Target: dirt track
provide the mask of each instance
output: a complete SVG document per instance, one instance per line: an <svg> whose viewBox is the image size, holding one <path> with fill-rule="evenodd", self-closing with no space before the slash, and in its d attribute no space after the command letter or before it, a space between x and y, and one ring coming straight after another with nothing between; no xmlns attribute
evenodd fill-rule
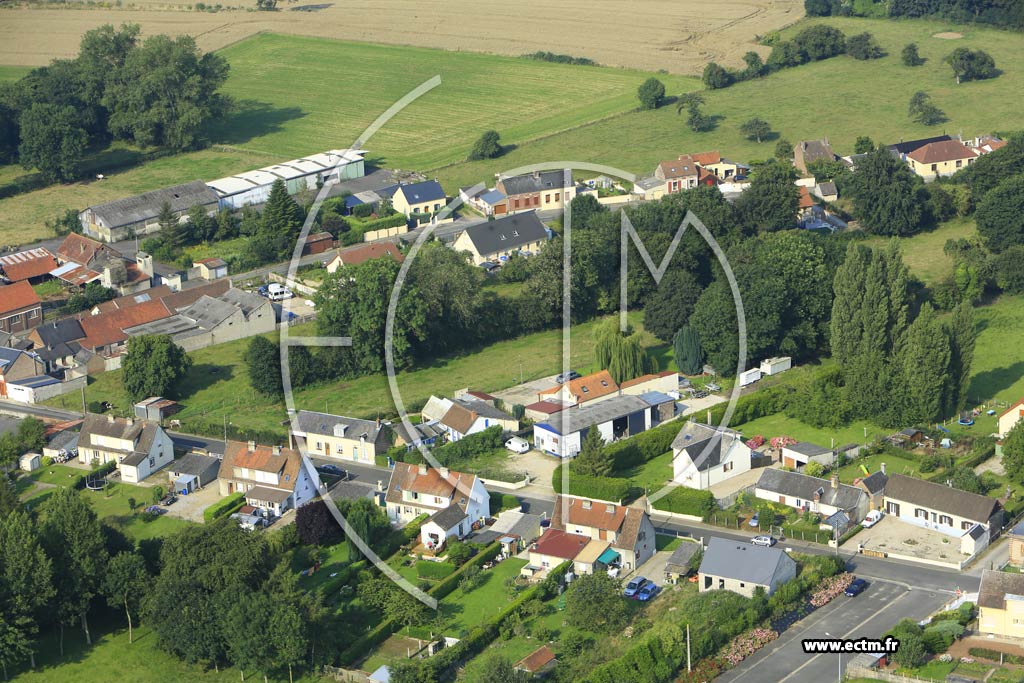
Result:
<svg viewBox="0 0 1024 683"><path fill-rule="evenodd" d="M363 41L515 55L542 50L590 58L602 64L692 74L699 73L709 60L739 66L742 54L751 49L767 52L754 44L758 36L788 25L803 17L802 0L742 0L711 4L701 0L636 0L626 3L569 0L555 5L537 0L522 0L516 3L481 3L475 0L385 0L379 3L338 1L318 12L289 11L296 3L281 2L282 11L271 13L236 10L211 13L170 9L0 9L0 65L41 65L56 57L71 57L75 52L82 32L105 23L139 23L145 33L194 34L203 49L216 49L258 32L268 31ZM148 6L143 0L134 7Z"/></svg>

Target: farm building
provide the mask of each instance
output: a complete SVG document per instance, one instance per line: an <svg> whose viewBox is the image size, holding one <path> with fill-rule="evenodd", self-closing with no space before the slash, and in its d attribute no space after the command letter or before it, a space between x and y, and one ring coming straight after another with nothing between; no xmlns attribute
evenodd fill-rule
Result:
<svg viewBox="0 0 1024 683"><path fill-rule="evenodd" d="M262 204L267 200L273 183L279 179L283 180L290 195L316 189L324 184L363 177L365 173L363 150L333 150L208 182L208 187L216 194L220 207L234 210L249 205Z"/></svg>
<svg viewBox="0 0 1024 683"><path fill-rule="evenodd" d="M156 421L161 421L166 417L175 413L181 409L178 402L158 396L154 396L143 400L134 405L134 412L136 417Z"/></svg>
<svg viewBox="0 0 1024 683"><path fill-rule="evenodd" d="M27 281L21 281L13 284L0 286L0 331L10 333L21 332L35 327L42 323L43 319L41 302L38 296Z"/></svg>
<svg viewBox="0 0 1024 683"><path fill-rule="evenodd" d="M661 412L641 396L617 396L603 401L581 406L574 406L559 412L546 422L534 424L534 444L537 449L559 457L574 457L579 451L587 432L591 426L596 426L605 442L610 442L638 434L658 424Z"/></svg>
<svg viewBox="0 0 1024 683"><path fill-rule="evenodd" d="M160 228L158 217L164 203L169 205L175 217L182 220L193 206L200 205L209 212L216 211L219 199L204 182L197 180L185 184L164 188L90 207L79 213L79 220L85 234L105 242L115 242L127 239L134 235L143 235L157 232Z"/></svg>
<svg viewBox="0 0 1024 683"><path fill-rule="evenodd" d="M49 273L58 266L54 255L45 248L36 248L0 256L0 275L10 282L17 282L26 280L34 284L48 278Z"/></svg>

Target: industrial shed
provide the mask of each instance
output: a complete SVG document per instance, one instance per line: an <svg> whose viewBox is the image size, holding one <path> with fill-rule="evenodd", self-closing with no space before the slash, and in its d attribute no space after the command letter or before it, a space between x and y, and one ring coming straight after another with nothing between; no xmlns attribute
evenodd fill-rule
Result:
<svg viewBox="0 0 1024 683"><path fill-rule="evenodd" d="M179 219L185 216L193 206L200 205L209 212L217 211L218 197L204 182L197 180L192 182L152 191L87 208L78 215L84 233L94 238L106 242L115 242L128 239L133 235L143 235L156 232L161 228L157 219L164 203L169 204L175 217Z"/></svg>
<svg viewBox="0 0 1024 683"><path fill-rule="evenodd" d="M219 179L206 184L216 194L220 207L235 210L245 206L264 203L269 196L272 185L278 179L283 180L290 195L315 189L324 184L363 177L365 173L364 151L347 149L328 151Z"/></svg>

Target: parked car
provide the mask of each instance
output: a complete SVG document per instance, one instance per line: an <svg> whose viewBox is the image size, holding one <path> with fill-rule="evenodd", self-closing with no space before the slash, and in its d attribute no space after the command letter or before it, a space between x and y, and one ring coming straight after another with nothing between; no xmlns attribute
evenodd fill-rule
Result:
<svg viewBox="0 0 1024 683"><path fill-rule="evenodd" d="M176 502L177 498L174 494L169 494L163 498L159 503L159 505L164 506L169 506Z"/></svg>
<svg viewBox="0 0 1024 683"><path fill-rule="evenodd" d="M146 508L144 512L156 515L161 515L166 514L167 510L156 505L151 505Z"/></svg>
<svg viewBox="0 0 1024 683"><path fill-rule="evenodd" d="M637 576L628 582L624 590L623 595L626 597L633 597L648 581L645 577Z"/></svg>
<svg viewBox="0 0 1024 683"><path fill-rule="evenodd" d="M654 582L648 582L639 589L636 594L636 599L640 601L647 601L657 594L659 587Z"/></svg>
<svg viewBox="0 0 1024 683"><path fill-rule="evenodd" d="M582 377L579 373L573 370L566 373L560 374L556 376L554 381L558 384L562 384L573 380Z"/></svg>
<svg viewBox="0 0 1024 683"><path fill-rule="evenodd" d="M846 588L845 595L849 597L854 597L864 591L869 584L863 579L857 578Z"/></svg>
<svg viewBox="0 0 1024 683"><path fill-rule="evenodd" d="M480 267L485 270L486 273L491 273L497 270L500 266L499 264L494 262L487 261L480 264Z"/></svg>
<svg viewBox="0 0 1024 683"><path fill-rule="evenodd" d="M505 442L505 447L512 452L521 454L530 451L530 446L529 442L522 438L518 437L512 437Z"/></svg>
<svg viewBox="0 0 1024 683"><path fill-rule="evenodd" d="M776 543L776 539L774 537L767 535L760 535L755 537L750 541L753 545L765 547L771 547Z"/></svg>
<svg viewBox="0 0 1024 683"><path fill-rule="evenodd" d="M875 525L883 518L884 514L881 510L872 510L868 512L861 525L865 528L869 528Z"/></svg>
<svg viewBox="0 0 1024 683"><path fill-rule="evenodd" d="M326 464L315 467L320 472L336 476L343 477L346 475L346 471L338 466L331 464Z"/></svg>
<svg viewBox="0 0 1024 683"><path fill-rule="evenodd" d="M295 295L288 288L278 283L272 283L267 286L268 298L273 301L279 301L291 298Z"/></svg>
<svg viewBox="0 0 1024 683"><path fill-rule="evenodd" d="M261 296L265 297L269 296L268 286L262 284L257 290L257 294Z"/></svg>
<svg viewBox="0 0 1024 683"><path fill-rule="evenodd" d="M759 512L755 512L748 522L748 526L757 528L759 525Z"/></svg>

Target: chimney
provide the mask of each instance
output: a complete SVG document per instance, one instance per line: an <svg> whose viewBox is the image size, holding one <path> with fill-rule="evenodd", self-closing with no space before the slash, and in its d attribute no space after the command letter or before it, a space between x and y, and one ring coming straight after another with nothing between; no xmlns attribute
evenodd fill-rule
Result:
<svg viewBox="0 0 1024 683"><path fill-rule="evenodd" d="M145 252L140 251L136 253L136 262L139 269L144 273L151 278L154 276L153 264L153 260L152 256Z"/></svg>
<svg viewBox="0 0 1024 683"><path fill-rule="evenodd" d="M837 490L839 487L839 478L838 473L833 473L830 479L832 489Z"/></svg>
<svg viewBox="0 0 1024 683"><path fill-rule="evenodd" d="M115 416L111 413L107 415L108 420L108 424L109 423L113 424L115 421Z"/></svg>
<svg viewBox="0 0 1024 683"><path fill-rule="evenodd" d="M418 467L418 471L420 475L426 475L428 467L426 463L421 463Z"/></svg>
<svg viewBox="0 0 1024 683"><path fill-rule="evenodd" d="M440 467L439 471L442 477L447 478L450 474L450 469L447 467Z"/></svg>
<svg viewBox="0 0 1024 683"><path fill-rule="evenodd" d="M885 475L886 473L886 464L887 463L884 462L880 463L880 469L882 474Z"/></svg>
<svg viewBox="0 0 1024 683"><path fill-rule="evenodd" d="M277 456L281 455L281 447L277 445L273 445L275 446L272 446L272 455Z"/></svg>
<svg viewBox="0 0 1024 683"><path fill-rule="evenodd" d="M250 451L255 451L256 449L256 442L253 440L249 440L247 444L249 452Z"/></svg>

